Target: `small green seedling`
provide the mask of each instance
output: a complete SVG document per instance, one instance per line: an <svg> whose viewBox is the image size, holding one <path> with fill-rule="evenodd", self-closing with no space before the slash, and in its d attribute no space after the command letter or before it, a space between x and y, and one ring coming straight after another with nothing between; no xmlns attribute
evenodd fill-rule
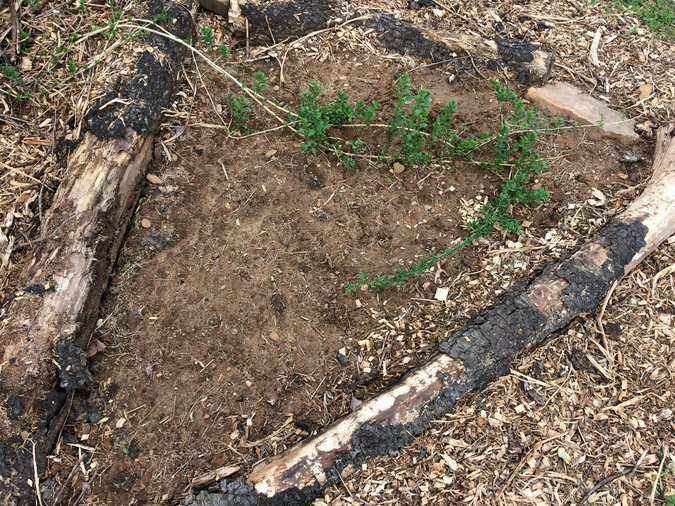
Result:
<svg viewBox="0 0 675 506"><path fill-rule="evenodd" d="M153 22L160 25L166 23L169 19L169 13L168 9L164 6L162 6L159 14L155 15L153 19Z"/></svg>
<svg viewBox="0 0 675 506"><path fill-rule="evenodd" d="M263 71L257 70L254 74L253 79L252 88L255 93L259 94L263 93L267 91L268 85L268 80L267 76Z"/></svg>
<svg viewBox="0 0 675 506"><path fill-rule="evenodd" d="M215 40L214 29L208 26L204 26L200 28L200 35L202 44L209 48L213 47Z"/></svg>
<svg viewBox="0 0 675 506"><path fill-rule="evenodd" d="M250 102L245 96L241 95L237 96L233 95L228 95L226 101L231 117L233 125L237 130L244 131L250 118L251 110Z"/></svg>
<svg viewBox="0 0 675 506"><path fill-rule="evenodd" d="M0 67L0 73L8 79L16 83L20 83L22 79L20 74L16 67L8 64L2 64Z"/></svg>
<svg viewBox="0 0 675 506"><path fill-rule="evenodd" d="M66 65L68 72L72 75L76 74L78 70L78 65L76 61L71 58L67 61Z"/></svg>
<svg viewBox="0 0 675 506"><path fill-rule="evenodd" d="M218 51L221 56L227 59L230 55L230 48L225 44L220 44L218 47Z"/></svg>
<svg viewBox="0 0 675 506"><path fill-rule="evenodd" d="M122 9L118 7L115 0L108 0L108 6L111 10L110 18L107 24L107 31L105 32L105 36L110 39L116 38L118 34L118 25L122 19L124 13Z"/></svg>

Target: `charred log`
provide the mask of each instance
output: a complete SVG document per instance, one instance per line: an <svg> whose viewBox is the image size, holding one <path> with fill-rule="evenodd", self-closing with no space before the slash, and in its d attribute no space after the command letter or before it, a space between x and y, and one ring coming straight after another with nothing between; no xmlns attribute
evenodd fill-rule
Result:
<svg viewBox="0 0 675 506"><path fill-rule="evenodd" d="M541 344L580 315L591 312L601 303L611 284L623 277L675 232L675 126L671 125L659 130L652 178L642 194L608 225L602 229L574 255L546 269L523 290L513 294L475 318L470 324L440 345L440 353L388 390L366 402L356 411L334 423L318 435L303 442L286 452L255 466L245 478L221 482L217 493L201 492L197 499L199 506L266 504L308 504L328 485L340 482L340 474L348 465L358 465L368 458L398 450L424 431L433 420L448 412L461 397L479 390L488 382L506 373L517 355Z"/></svg>
<svg viewBox="0 0 675 506"><path fill-rule="evenodd" d="M450 33L420 28L389 13L373 13L358 23L365 28L372 31L376 42L386 49L435 63L443 62L455 66L458 73L474 72L474 65L492 68L501 66L512 68L520 81L527 84L544 82L549 78L554 60L553 53L545 50L538 44L517 40L491 40L469 33ZM272 44L286 39L300 37L317 30L332 26L351 18L355 15L348 2L337 0L318 2L310 0L293 0L260 4L252 2L242 3L241 10L249 24L250 35L257 44Z"/></svg>

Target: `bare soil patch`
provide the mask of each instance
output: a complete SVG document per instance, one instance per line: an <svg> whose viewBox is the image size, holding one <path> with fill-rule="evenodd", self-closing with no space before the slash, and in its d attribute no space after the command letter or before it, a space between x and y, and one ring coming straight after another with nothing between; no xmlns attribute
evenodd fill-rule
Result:
<svg viewBox="0 0 675 506"><path fill-rule="evenodd" d="M220 465L248 465L277 452L355 408L362 399L392 382L435 350L435 344L476 310L494 301L505 288L530 272L523 269L489 293L474 288L487 272L481 260L488 243L477 245L439 264L436 270L399 289L347 295L343 285L360 271L388 272L429 252L439 251L464 234L464 224L481 200L494 194L497 178L467 163L393 172L389 166L345 169L329 156L301 154L298 141L277 131L234 141L217 129L195 127L186 129L166 153L159 145L151 176L102 310L101 324L96 337L106 348L92 359L99 388L77 406L66 436L97 448L94 458L105 471L93 484L93 495L101 500L150 501L180 497L191 478ZM529 217L526 246L532 247L571 212L566 207L581 193L591 196L591 189L624 188L632 184L620 160L624 152L612 144L587 138L585 131L546 137L542 144L552 166L538 183L552 190L553 199ZM356 98L386 97L401 69L394 63L370 60L348 65L350 54L340 54L330 64L294 59L285 66L289 85L272 93L281 100L291 101L310 78L321 80L330 94L347 85ZM476 130L488 128L498 112L495 98L482 80L448 83L445 72L424 68L414 75L416 85L427 87L438 101L458 100L458 122ZM211 114L211 101L222 103L228 90L216 76L203 76L212 96L197 98L194 114L199 120ZM449 314L447 304L433 300L436 287L450 285L454 301L472 301L460 314Z"/></svg>

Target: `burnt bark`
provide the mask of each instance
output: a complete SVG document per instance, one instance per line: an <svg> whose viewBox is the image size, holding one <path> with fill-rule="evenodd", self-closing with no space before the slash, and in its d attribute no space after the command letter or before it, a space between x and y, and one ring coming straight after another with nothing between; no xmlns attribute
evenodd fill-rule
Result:
<svg viewBox="0 0 675 506"><path fill-rule="evenodd" d="M264 504L308 504L330 484L339 483L341 472L349 465L358 465L369 457L386 454L398 450L424 431L432 421L450 410L459 398L483 388L486 383L506 373L517 355L541 344L581 315L594 311L602 301L610 286L630 271L675 231L675 127L671 125L659 129L652 178L640 197L569 258L548 267L522 290L512 294L477 317L468 325L440 345L438 354L390 389L364 403L358 410L327 427L324 431L281 454L255 466L248 475L233 481L221 481L218 492L201 491L196 502L201 506Z"/></svg>
<svg viewBox="0 0 675 506"><path fill-rule="evenodd" d="M11 305L4 309L0 324L0 344L3 349L0 382L0 500L2 504L34 503L29 479L34 479L33 458L40 473L64 421L62 410L68 397L76 391L87 387L91 379L87 366L86 348L97 319L100 300L134 209L152 152L153 136L159 125L161 111L171 100L183 54L182 47L165 38L147 38L147 49L139 57L133 77L113 90L94 106L88 118L88 130L68 160L68 170L45 217L36 251L20 280L24 289L12 295ZM179 5L158 0L150 0L149 18L166 12L165 28L178 37L188 37L192 29L189 12Z"/></svg>
<svg viewBox="0 0 675 506"><path fill-rule="evenodd" d="M554 55L537 44L526 41L505 39L491 40L469 33L452 33L421 28L397 18L392 13L380 12L371 14L359 22L361 26L372 31L375 41L385 48L406 55L436 63L443 62L454 66L457 73L474 73L476 65L491 68L506 67L513 69L520 81L527 84L545 82L549 78L554 60ZM260 3L252 2L242 3L241 10L249 24L250 37L258 44L271 44L290 38L296 38L356 17L349 2L342 0L328 0L321 2L310 0L292 0Z"/></svg>

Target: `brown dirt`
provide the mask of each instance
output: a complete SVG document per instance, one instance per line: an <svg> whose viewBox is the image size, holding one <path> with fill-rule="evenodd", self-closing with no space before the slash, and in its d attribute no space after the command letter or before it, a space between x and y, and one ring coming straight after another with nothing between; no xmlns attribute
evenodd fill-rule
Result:
<svg viewBox="0 0 675 506"><path fill-rule="evenodd" d="M349 411L352 404L385 386L430 354L449 327L460 325L469 314L450 315L433 299L436 287L456 283L457 297L463 297L468 273L481 272L482 245L464 251L403 289L347 295L343 285L360 271L385 272L445 247L463 234L462 226L478 195L491 196L497 180L467 164L407 170L401 174L364 165L354 171L339 167L332 157L303 155L295 138L278 132L237 140L229 139L221 130L189 127L167 153L160 149L151 173L161 179L160 184L148 184L102 310L102 320L96 336L107 348L93 359L99 389L79 404L67 437L96 448L97 468L105 470L91 486L98 501L154 501L180 497L190 479L219 465L247 465L277 452ZM578 132L544 139L544 150L551 155L552 169L540 179L541 184L552 189L553 199L531 217L527 236L540 237L559 222L571 194L624 186L617 147L602 141L590 141ZM359 66L339 64L350 55L337 55L335 63L286 62L287 86L272 95L290 101L311 77L323 81L329 96L344 84L357 99L386 96L400 70L397 65L372 59ZM448 83L445 73L430 68L415 73L415 85L427 87L439 101L458 100L458 122L475 129L489 128L497 113L497 103L483 82ZM203 76L215 103L223 103L226 91L220 79ZM210 99L198 97L195 114L200 120L210 112ZM377 342L390 326L399 332L391 342ZM481 301L486 304L503 290L499 289Z"/></svg>

